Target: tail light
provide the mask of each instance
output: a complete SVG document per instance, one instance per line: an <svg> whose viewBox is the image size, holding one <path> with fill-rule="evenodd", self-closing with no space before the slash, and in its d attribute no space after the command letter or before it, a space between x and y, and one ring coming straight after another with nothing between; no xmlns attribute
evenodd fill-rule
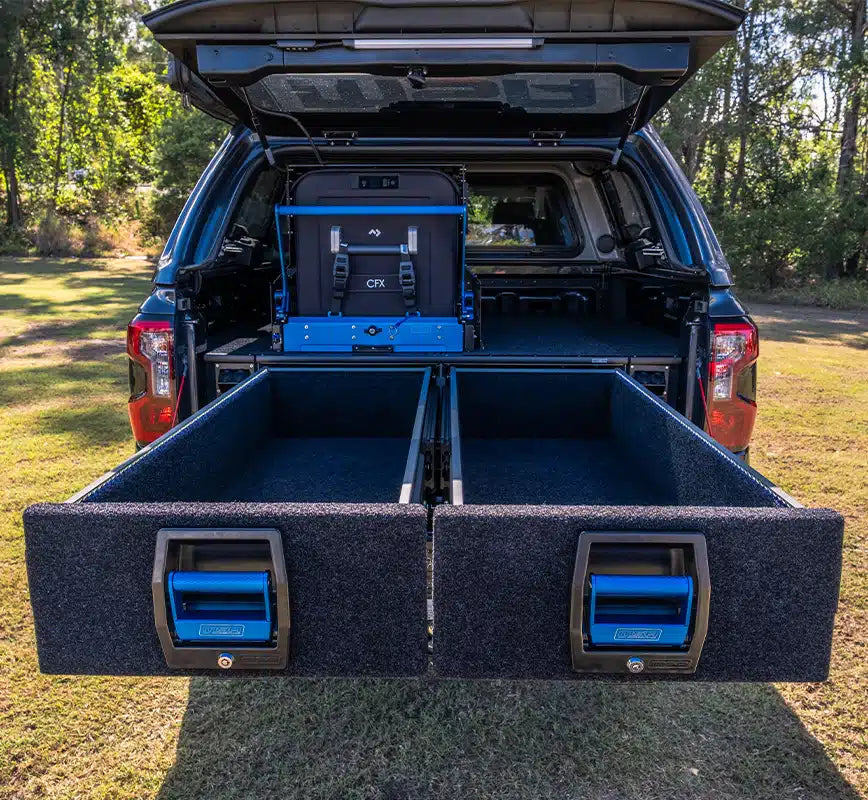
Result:
<svg viewBox="0 0 868 800"><path fill-rule="evenodd" d="M715 324L713 328L712 353L709 369L707 428L710 435L730 450L737 452L747 448L753 431L757 411L756 400L756 363L758 356L758 336L756 326L747 322Z"/></svg>
<svg viewBox="0 0 868 800"><path fill-rule="evenodd" d="M128 325L127 340L127 351L129 359L131 397L129 401L129 413L131 425L136 441L143 444L152 442L171 427L174 414L174 396L173 339L171 323L166 320L135 320Z"/></svg>

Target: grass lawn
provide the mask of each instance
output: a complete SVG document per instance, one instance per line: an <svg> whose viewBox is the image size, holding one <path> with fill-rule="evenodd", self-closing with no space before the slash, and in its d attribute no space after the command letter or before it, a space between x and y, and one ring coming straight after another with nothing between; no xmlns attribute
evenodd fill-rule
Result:
<svg viewBox="0 0 868 800"><path fill-rule="evenodd" d="M854 798L868 796L865 732L868 714L866 546L868 498L868 315L776 306L755 307L761 330L760 418L752 452L753 464L806 504L838 507L847 517L845 568L831 679L823 685L639 685L349 681L69 678L41 676L37 670L24 564L21 512L29 502L64 499L133 451L125 411L124 325L147 291L150 268L140 260L0 259L0 511L0 795L16 798L263 797L302 798L637 798Z"/></svg>

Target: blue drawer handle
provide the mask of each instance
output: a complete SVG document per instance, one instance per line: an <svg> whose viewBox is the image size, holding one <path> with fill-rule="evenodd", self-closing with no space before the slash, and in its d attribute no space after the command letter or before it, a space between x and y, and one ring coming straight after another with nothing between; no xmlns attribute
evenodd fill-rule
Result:
<svg viewBox="0 0 868 800"><path fill-rule="evenodd" d="M243 594L261 594L267 586L268 572L241 572L197 571L195 572L170 572L170 579L172 587L175 591L236 593Z"/></svg>
<svg viewBox="0 0 868 800"><path fill-rule="evenodd" d="M269 577L269 572L172 571L168 576L169 603L176 637L184 643L228 642L269 643L273 635Z"/></svg>
<svg viewBox="0 0 868 800"><path fill-rule="evenodd" d="M591 574L589 636L591 645L605 647L618 647L626 649L684 646L688 638L694 591L693 579L689 576L601 575Z"/></svg>

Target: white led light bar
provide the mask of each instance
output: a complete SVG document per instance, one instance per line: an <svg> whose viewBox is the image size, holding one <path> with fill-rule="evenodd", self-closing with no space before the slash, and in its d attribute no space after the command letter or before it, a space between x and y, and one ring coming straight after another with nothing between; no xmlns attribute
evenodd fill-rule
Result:
<svg viewBox="0 0 868 800"><path fill-rule="evenodd" d="M394 50L417 49L427 50L458 49L533 49L540 41L527 37L525 38L406 38L389 39L383 38L361 39L351 39L345 40L345 45L356 50Z"/></svg>

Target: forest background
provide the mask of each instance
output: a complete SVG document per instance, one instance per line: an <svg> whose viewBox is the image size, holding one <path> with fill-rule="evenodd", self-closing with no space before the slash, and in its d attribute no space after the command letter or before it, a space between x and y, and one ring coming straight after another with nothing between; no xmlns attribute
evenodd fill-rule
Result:
<svg viewBox="0 0 868 800"><path fill-rule="evenodd" d="M748 16L734 44L723 49L653 120L703 201L743 290L756 296L840 307L868 306L868 99L866 95L865 0L748 0ZM165 83L166 56L139 21L150 5L142 0L1 0L0 13L0 252L51 255L158 252L196 178L228 130L225 124L181 107L181 99Z"/></svg>

